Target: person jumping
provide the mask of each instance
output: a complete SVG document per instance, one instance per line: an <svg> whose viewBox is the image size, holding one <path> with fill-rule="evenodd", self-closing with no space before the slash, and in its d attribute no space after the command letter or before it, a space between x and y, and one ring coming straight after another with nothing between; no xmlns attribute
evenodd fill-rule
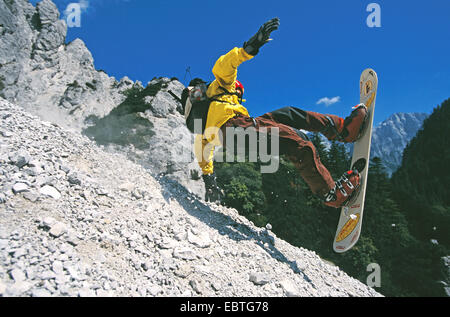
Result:
<svg viewBox="0 0 450 317"><path fill-rule="evenodd" d="M194 149L195 155L202 170L206 189L205 201L221 201L221 190L217 185L213 162L214 147L222 144L226 148L226 140L219 141L217 135L218 128L225 136L225 129L229 127L254 128L257 132L270 134L272 127L278 128L279 146L279 155L284 154L292 161L302 177L309 186L313 193L322 199L325 205L335 208L339 208L347 204L352 196L360 187L360 175L357 170L346 171L338 180L334 181L328 170L322 163L314 145L301 130L322 133L327 139L348 143L355 142L360 136L363 127L368 115L368 110L364 104L360 104L352 108L351 114L345 119L329 114L322 114L293 107L285 107L254 118L250 116L246 108L241 104L244 93L244 87L241 82L237 80L237 69L240 64L251 59L257 55L261 47L270 41L270 34L279 28L280 22L278 18L274 18L263 24L255 35L245 42L241 48L236 47L218 59L212 70L215 79L207 88L206 95L212 100L203 116L205 133L195 135ZM184 91L181 99L184 104L188 98L189 92L198 82L195 78Z"/></svg>

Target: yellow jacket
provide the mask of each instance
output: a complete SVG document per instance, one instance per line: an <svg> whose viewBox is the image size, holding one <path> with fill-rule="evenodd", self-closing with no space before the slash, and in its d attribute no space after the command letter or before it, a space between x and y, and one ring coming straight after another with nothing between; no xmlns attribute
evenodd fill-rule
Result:
<svg viewBox="0 0 450 317"><path fill-rule="evenodd" d="M241 114L245 116L249 116L247 109L239 103L237 95L225 95L217 98L219 101L215 101L211 102L207 118L204 135L195 135L194 152L200 167L205 175L213 173L213 161L214 147L221 144L218 135L218 131L222 125L237 114ZM219 58L212 69L215 79L210 85L207 92L209 98L222 94L224 92L220 87L224 88L229 92L235 92L235 82L237 78L237 68L241 63L255 57L246 53L244 49L235 47L229 52Z"/></svg>

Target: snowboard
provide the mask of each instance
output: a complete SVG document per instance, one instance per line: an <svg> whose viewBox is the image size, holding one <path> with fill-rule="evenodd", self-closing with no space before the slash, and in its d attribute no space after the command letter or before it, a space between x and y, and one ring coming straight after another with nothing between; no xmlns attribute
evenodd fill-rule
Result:
<svg viewBox="0 0 450 317"><path fill-rule="evenodd" d="M361 176L361 183L359 191L352 198L346 206L342 207L333 246L334 251L338 253L342 253L351 249L358 241L361 231L363 216L365 198L370 156L370 152L373 122L378 83L377 73L372 69L365 69L361 75L360 80L360 103L364 103L368 109L368 116L364 125L361 136L354 144L351 166L351 169L357 169Z"/></svg>

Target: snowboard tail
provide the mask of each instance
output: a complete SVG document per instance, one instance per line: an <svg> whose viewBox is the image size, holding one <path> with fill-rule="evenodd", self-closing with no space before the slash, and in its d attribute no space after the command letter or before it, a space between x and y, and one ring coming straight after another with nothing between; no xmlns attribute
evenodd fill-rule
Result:
<svg viewBox="0 0 450 317"><path fill-rule="evenodd" d="M353 156L352 155L351 169L357 169L361 176L361 183L359 191L349 202L347 205L342 208L333 245L334 252L341 253L348 251L357 243L360 235L363 217L364 206L368 173L370 157L370 151L372 132L374 113L378 84L378 80L376 72L372 69L367 69L363 71L360 80L360 103L364 103L368 110L368 116L360 138L354 143Z"/></svg>

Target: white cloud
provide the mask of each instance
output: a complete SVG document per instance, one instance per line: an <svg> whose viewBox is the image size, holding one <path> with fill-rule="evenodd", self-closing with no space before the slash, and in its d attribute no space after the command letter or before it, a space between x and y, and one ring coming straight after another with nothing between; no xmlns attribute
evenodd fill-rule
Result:
<svg viewBox="0 0 450 317"><path fill-rule="evenodd" d="M338 96L331 98L325 97L318 100L316 104L323 104L327 107L331 105L339 102L340 100L340 96Z"/></svg>

